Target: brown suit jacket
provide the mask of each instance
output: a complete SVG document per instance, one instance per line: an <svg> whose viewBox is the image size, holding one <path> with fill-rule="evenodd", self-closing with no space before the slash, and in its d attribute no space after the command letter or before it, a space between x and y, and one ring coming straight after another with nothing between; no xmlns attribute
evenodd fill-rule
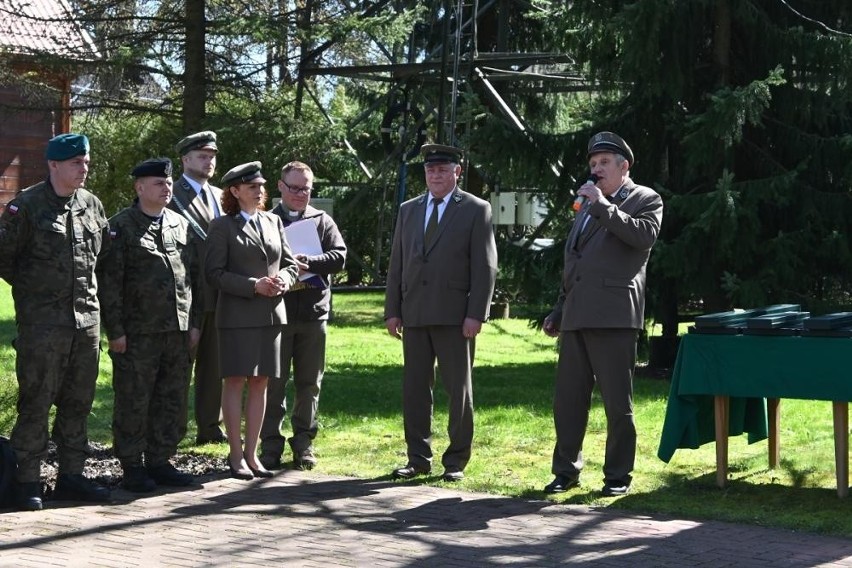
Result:
<svg viewBox="0 0 852 568"><path fill-rule="evenodd" d="M206 253L206 235L209 229L209 224L212 219L203 203L201 203L197 193L187 181L183 175L174 181L173 197L168 207L185 217L190 224L191 228L198 238L194 240L198 248L198 257L201 262L201 275L205 274L205 269L203 264ZM217 293L202 277L203 283L204 311L210 312L215 310ZM222 189L211 185L210 188L221 212L221 205ZM202 235L198 232L197 228L201 229ZM181 208L175 201L180 201Z"/></svg>
<svg viewBox="0 0 852 568"><path fill-rule="evenodd" d="M404 327L443 325L461 325L466 317L486 321L494 288L497 269L497 253L491 221L491 206L487 202L457 188L447 198L447 205L429 251L424 249L424 227L428 193L403 203L400 207L394 235L387 280L384 318L400 317Z"/></svg>
<svg viewBox="0 0 852 568"><path fill-rule="evenodd" d="M579 213L569 234L565 249L562 291L548 319L561 322L560 331L594 328L624 328L641 329L644 325L646 267L651 249L659 234L663 211L663 203L660 195L650 188L637 185L628 177L621 189L608 199L609 206L597 201ZM583 227L587 215L589 224Z"/></svg>
<svg viewBox="0 0 852 568"><path fill-rule="evenodd" d="M255 281L262 277L279 275L291 286L296 280L298 268L286 238L282 221L273 214L261 211L257 214L261 222L262 239L240 214L219 217L210 222L205 260L206 276L209 284L219 292L216 313L216 323L219 328L259 327L287 323L283 296L269 297L254 294Z"/></svg>

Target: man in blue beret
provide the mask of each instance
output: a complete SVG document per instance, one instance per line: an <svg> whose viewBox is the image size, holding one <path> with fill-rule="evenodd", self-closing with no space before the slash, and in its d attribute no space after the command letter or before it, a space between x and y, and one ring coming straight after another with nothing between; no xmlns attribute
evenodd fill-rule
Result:
<svg viewBox="0 0 852 568"><path fill-rule="evenodd" d="M179 214L166 207L172 197L172 162L165 157L142 161L132 171L136 198L133 204L110 219L111 246L98 266L103 321L113 366L114 412L112 428L115 454L123 469L122 487L132 492L151 492L158 486L188 486L194 481L192 475L178 471L170 462L186 432L191 362L190 351L199 341L203 302L195 236L187 221Z"/></svg>
<svg viewBox="0 0 852 568"><path fill-rule="evenodd" d="M0 218L0 276L11 285L16 310L17 336L15 340L18 388L17 416L11 439L18 465L16 476L19 488L16 505L23 510L38 510L42 508L40 464L48 452L50 406L57 407L53 428L59 472L53 498L59 500L101 502L109 500L109 491L84 477L83 471L88 449L87 422L94 398L99 363L100 317L95 267L107 244L108 234L107 218L100 200L84 188L89 168L89 140L83 135L69 133L56 136L47 143L48 180L22 190L7 206Z"/></svg>
<svg viewBox="0 0 852 568"><path fill-rule="evenodd" d="M221 215L222 190L211 183L216 167L218 149L216 132L202 131L185 136L176 144L175 149L180 158L183 173L174 182L174 196L168 207L184 216L197 238L201 263L205 257L207 232L210 221ZM215 324L217 293L205 280L203 284L204 305L200 340L194 351L194 406L197 429L195 441L197 445L212 443L224 443L226 439L221 427L222 419L221 408L222 380L219 370L218 335Z"/></svg>
<svg viewBox="0 0 852 568"><path fill-rule="evenodd" d="M562 290L551 312L543 322L543 330L548 336L560 338L554 397L554 416L556 443L552 458L553 481L543 488L546 493L560 493L578 485L584 463L582 449L595 382L599 386L607 420L607 434L602 495L608 497L629 493L635 459L637 437L633 413L633 378L638 333L644 325L646 267L651 250L659 234L663 213L663 200L653 189L636 184L629 176L635 158L628 144L617 134L606 131L593 135L586 146L591 178L576 192L585 200L573 223L565 248Z"/></svg>

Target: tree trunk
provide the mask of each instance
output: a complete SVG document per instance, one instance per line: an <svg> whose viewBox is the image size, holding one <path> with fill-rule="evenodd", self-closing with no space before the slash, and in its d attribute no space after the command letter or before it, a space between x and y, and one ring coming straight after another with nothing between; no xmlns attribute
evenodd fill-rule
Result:
<svg viewBox="0 0 852 568"><path fill-rule="evenodd" d="M299 71L297 80L295 101L294 104L294 117L299 118L301 114L305 83L305 77L302 72L302 68L307 62L307 57L311 50L309 42L302 38L300 45L300 56ZM309 31L312 24L314 0L302 0L301 5L303 6L299 7L300 2L297 2L297 8L296 27L303 31Z"/></svg>
<svg viewBox="0 0 852 568"><path fill-rule="evenodd" d="M205 118L206 96L205 41L205 28L206 24L205 13L205 0L186 0L186 42L184 48L185 63L184 76L183 111L183 126L186 133L196 132L202 130Z"/></svg>
<svg viewBox="0 0 852 568"><path fill-rule="evenodd" d="M729 0L717 0L716 4L714 33L713 44L714 62L715 62L719 86L725 86L729 84L730 80L730 56L731 34L731 13Z"/></svg>

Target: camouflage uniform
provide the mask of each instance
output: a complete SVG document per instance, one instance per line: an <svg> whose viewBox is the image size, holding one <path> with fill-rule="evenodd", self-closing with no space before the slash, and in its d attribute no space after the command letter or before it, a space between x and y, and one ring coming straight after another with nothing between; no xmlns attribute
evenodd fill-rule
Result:
<svg viewBox="0 0 852 568"><path fill-rule="evenodd" d="M186 432L191 361L188 330L200 326L201 294L198 259L194 236L186 220L167 208L159 219L148 217L136 205L123 210L110 219L110 248L97 269L102 285L98 294L103 305L102 319L109 340L126 336L127 350L123 353L109 352L113 362L113 385L115 396L113 425L114 451L124 466L142 465L143 452L146 465L150 468L165 464L177 451L177 447Z"/></svg>
<svg viewBox="0 0 852 568"><path fill-rule="evenodd" d="M18 335L14 343L17 352L16 368L19 390L16 422L10 437L18 461L17 480L23 483L38 482L40 475L40 461L47 456L49 412L52 405L57 407L53 433L57 448L60 474L82 474L87 454L87 420L92 406L98 372L100 331L95 264L106 243L107 219L100 199L81 187L68 197L59 197L48 180L24 190L8 204L0 220L0 276L11 284L15 304Z"/></svg>

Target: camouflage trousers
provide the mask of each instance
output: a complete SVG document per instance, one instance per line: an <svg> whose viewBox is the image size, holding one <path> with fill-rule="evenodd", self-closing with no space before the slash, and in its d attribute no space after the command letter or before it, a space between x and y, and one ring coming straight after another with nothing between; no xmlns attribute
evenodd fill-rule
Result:
<svg viewBox="0 0 852 568"><path fill-rule="evenodd" d="M49 414L52 406L57 407L53 428L53 438L57 445L57 456L60 473L74 474L82 473L88 449L87 422L92 406L98 374L100 331L99 325L78 329L45 325L30 325L18 324L18 337L14 341L16 352L16 371L19 390L17 406L17 418L11 436L11 442L16 454L18 465L16 477L19 482L34 482L40 479L40 461L47 457L48 445Z"/></svg>
<svg viewBox="0 0 852 568"><path fill-rule="evenodd" d="M178 445L186 433L191 361L188 340L188 332L174 331L159 333L128 335L126 353L109 353L113 363L114 412L112 425L115 455L125 465L142 465L143 459L147 466L161 465L176 453Z"/></svg>

